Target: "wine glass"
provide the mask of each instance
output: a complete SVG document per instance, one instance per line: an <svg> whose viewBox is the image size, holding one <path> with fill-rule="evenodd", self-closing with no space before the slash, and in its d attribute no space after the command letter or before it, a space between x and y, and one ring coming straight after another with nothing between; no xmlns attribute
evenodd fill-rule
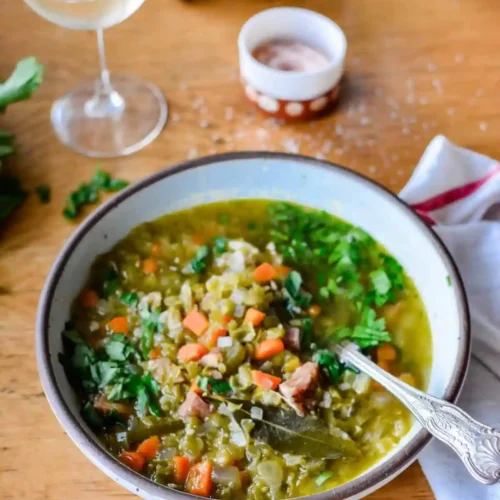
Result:
<svg viewBox="0 0 500 500"><path fill-rule="evenodd" d="M63 143L78 152L91 157L113 157L127 155L139 150L151 142L158 136L166 122L168 114L168 106L162 93L158 87L137 77L128 75L111 75L107 67L103 33L104 29L120 23L129 17L143 4L144 0L24 0L37 14L58 25L72 29L96 31L100 64L100 75L98 79L81 84L54 102L51 112L51 120L57 134Z"/></svg>

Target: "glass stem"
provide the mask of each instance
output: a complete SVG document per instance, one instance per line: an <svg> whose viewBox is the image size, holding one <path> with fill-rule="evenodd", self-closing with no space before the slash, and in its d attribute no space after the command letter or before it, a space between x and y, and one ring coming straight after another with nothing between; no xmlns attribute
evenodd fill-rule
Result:
<svg viewBox="0 0 500 500"><path fill-rule="evenodd" d="M97 29L97 36L98 50L100 69L100 77L96 84L95 92L93 96L85 105L85 111L88 116L97 118L112 117L121 114L125 107L125 102L121 95L113 88L111 81L106 59L104 37L103 29Z"/></svg>

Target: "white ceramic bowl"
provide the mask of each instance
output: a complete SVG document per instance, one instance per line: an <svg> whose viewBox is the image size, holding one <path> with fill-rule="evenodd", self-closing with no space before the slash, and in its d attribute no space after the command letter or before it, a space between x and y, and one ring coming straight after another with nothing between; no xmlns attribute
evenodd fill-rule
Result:
<svg viewBox="0 0 500 500"><path fill-rule="evenodd" d="M57 357L62 349L61 332L70 315L71 303L86 281L92 263L98 255L109 250L135 226L168 213L210 201L244 198L263 198L287 200L331 212L366 230L389 250L402 264L415 283L425 303L432 330L434 358L428 393L452 401L457 398L465 376L469 356L470 340L468 310L461 280L449 255L433 231L403 202L382 187L352 171L310 158L272 153L237 153L199 159L159 172L129 187L104 204L83 222L61 251L47 279L40 301L37 320L36 343L38 366L44 390L55 414L70 437L87 457L104 472L135 494L148 499L180 499L192 496L160 486L127 468L105 450L80 416L78 400L68 382ZM360 498L386 483L411 463L430 438L416 422L409 432L391 453L355 480L330 491L310 496L310 500ZM448 286L448 276L453 286Z"/></svg>

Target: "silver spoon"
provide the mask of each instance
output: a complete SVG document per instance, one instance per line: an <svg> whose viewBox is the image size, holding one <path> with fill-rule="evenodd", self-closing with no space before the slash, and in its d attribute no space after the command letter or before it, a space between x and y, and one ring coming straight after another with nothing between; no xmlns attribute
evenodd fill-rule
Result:
<svg viewBox="0 0 500 500"><path fill-rule="evenodd" d="M452 448L460 458L470 473L475 479L484 484L492 484L500 481L500 431L494 428L486 426L475 420L457 406L429 395L401 381L380 368L361 353L358 347L354 343L346 342L334 347L343 362L347 362L365 373L384 387L401 401L413 414L422 426L435 437Z"/></svg>

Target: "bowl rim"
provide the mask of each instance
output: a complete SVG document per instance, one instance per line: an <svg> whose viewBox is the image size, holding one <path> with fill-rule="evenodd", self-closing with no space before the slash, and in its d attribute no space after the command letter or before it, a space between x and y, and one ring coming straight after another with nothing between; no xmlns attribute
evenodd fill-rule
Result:
<svg viewBox="0 0 500 500"><path fill-rule="evenodd" d="M446 401L455 402L462 388L470 359L471 339L469 310L463 282L453 258L437 235L408 204L391 191L360 173L330 162L301 155L270 152L244 151L202 157L165 168L134 183L105 202L87 217L67 240L57 257L45 282L40 298L36 321L36 354L38 370L44 392L53 411L62 426L84 454L98 467L103 465L105 473L118 482L124 481L134 486L137 494L146 494L154 498L169 498L178 500L197 497L188 493L177 491L161 485L128 468L106 450L102 444L75 419L58 386L52 366L48 340L50 311L53 304L54 293L72 252L93 226L116 207L136 193L164 179L187 170L210 166L211 164L246 159L276 159L303 163L313 168L335 170L342 175L348 176L374 190L405 210L408 216L418 225L444 260L452 282L459 313L460 339L456 366L443 396ZM418 454L431 440L430 434L421 428L409 443L383 464L346 483L335 488L303 497L309 500L339 500L373 491L401 472L415 460Z"/></svg>

